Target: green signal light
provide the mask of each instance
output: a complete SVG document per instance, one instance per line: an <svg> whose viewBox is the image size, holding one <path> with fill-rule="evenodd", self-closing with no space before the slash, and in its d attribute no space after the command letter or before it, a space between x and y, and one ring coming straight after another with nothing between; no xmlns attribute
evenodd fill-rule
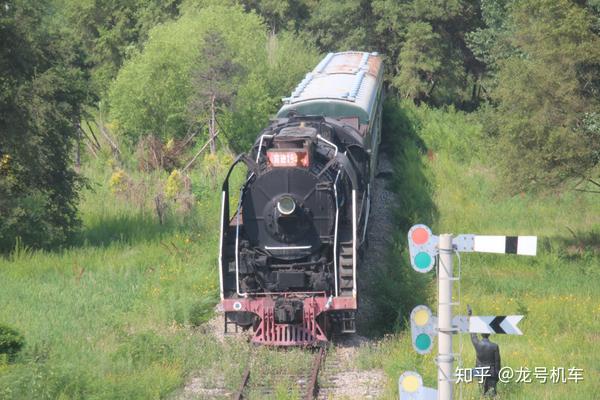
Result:
<svg viewBox="0 0 600 400"><path fill-rule="evenodd" d="M431 264L431 257L428 253L424 252L419 252L415 257L414 262L417 268L421 269L425 269L429 267Z"/></svg>
<svg viewBox="0 0 600 400"><path fill-rule="evenodd" d="M431 345L431 339L429 335L422 333L416 337L415 341L415 345L419 351L425 351L429 349Z"/></svg>

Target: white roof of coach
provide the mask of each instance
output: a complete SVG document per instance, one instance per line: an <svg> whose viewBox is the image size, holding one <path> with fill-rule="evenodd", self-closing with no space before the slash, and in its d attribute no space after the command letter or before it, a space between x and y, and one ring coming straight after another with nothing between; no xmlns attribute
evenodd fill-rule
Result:
<svg viewBox="0 0 600 400"><path fill-rule="evenodd" d="M362 123L368 123L371 119L379 85L383 73L381 57L376 53L358 52L349 51L338 53L329 53L315 68L312 72L308 73L288 98L283 98L284 104L277 114L278 117L286 117L289 111L294 110L302 114L332 116L358 116Z"/></svg>

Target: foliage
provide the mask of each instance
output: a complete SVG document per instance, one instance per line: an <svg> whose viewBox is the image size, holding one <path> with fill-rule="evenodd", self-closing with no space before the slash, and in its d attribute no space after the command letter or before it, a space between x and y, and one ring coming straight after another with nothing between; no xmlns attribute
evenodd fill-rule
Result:
<svg viewBox="0 0 600 400"><path fill-rule="evenodd" d="M85 62L91 76L90 82L91 90L97 98L103 96L125 60L140 50L147 39L150 31L153 27L177 16L180 0L117 0L55 0L58 9L62 14L59 23L63 22L70 27L67 31L73 41L78 44L85 58Z"/></svg>
<svg viewBox="0 0 600 400"><path fill-rule="evenodd" d="M183 187L183 178L180 171L175 168L170 174L167 180L165 188L165 194L167 198L172 199L176 197L181 191Z"/></svg>
<svg viewBox="0 0 600 400"><path fill-rule="evenodd" d="M272 34L278 33L283 29L294 31L298 31L303 25L309 17L311 3L307 1L289 0L243 0L239 2L243 4L246 10L253 10L263 17Z"/></svg>
<svg viewBox="0 0 600 400"><path fill-rule="evenodd" d="M222 106L217 119L221 124L234 148L239 148L258 133L271 113L275 111L278 98L292 88L280 85L277 81L267 83L270 72L276 78L286 74L284 82L296 82L299 77L297 70L305 73L309 66L303 63L315 60L314 50L285 35L278 45L267 48L267 37L261 19L255 15L244 13L240 7L209 6L198 11L192 10L175 22L165 23L154 30L144 50L124 66L111 88L111 110L121 132L134 139L144 134L153 133L165 139L184 135L191 126L185 114L193 102L202 99L204 90L194 92L192 83L194 75L207 70L206 58L196 56L202 54L205 35L210 31L213 36L217 34L228 50L231 66L240 66L246 74L237 74L230 80L220 79L219 93L237 93L231 107ZM282 53L289 50L300 51L296 59L282 59L292 54Z"/></svg>
<svg viewBox="0 0 600 400"><path fill-rule="evenodd" d="M391 243L384 258L385 261L371 272L372 279L366 280L364 294L374 305L370 308L367 326L358 326L362 332L377 336L394 331L404 326L406 317L414 306L425 303L427 295L426 288L428 277L417 274L412 274L407 252L405 233L415 221L431 224L436 216L436 212L432 197L433 193L432 188L428 181L428 173L420 159L423 148L422 144L415 135L417 128L413 125L418 119L409 117L396 99L388 99L384 105L383 131L385 135L380 148L382 152L387 151L396 171L389 182L378 182L378 185L386 184L396 195L397 203L393 205L394 215L394 224L393 236L388 239Z"/></svg>
<svg viewBox="0 0 600 400"><path fill-rule="evenodd" d="M370 8L370 2L365 0L325 0L316 2L314 6L311 10L311 16L306 25L306 32L322 51L367 50L366 46L370 44L372 14Z"/></svg>
<svg viewBox="0 0 600 400"><path fill-rule="evenodd" d="M124 170L120 169L115 170L110 178L109 182L109 186L112 193L116 194L126 192L128 185L127 183L128 179L127 175Z"/></svg>
<svg viewBox="0 0 600 400"><path fill-rule="evenodd" d="M208 297L209 298L204 298L197 302L192 305L189 312L189 321L191 325L196 327L200 326L208 321L212 316L211 305L215 303L215 299Z"/></svg>
<svg viewBox="0 0 600 400"><path fill-rule="evenodd" d="M205 36L201 48L197 65L192 71L191 82L193 90L188 106L191 127L195 123L208 125L208 135L210 143L210 151L214 154L216 150L215 138L219 131L217 125L216 114L219 108L226 108L230 107L233 95L241 77L247 73L242 66L233 61L235 57L219 32L209 31Z"/></svg>
<svg viewBox="0 0 600 400"><path fill-rule="evenodd" d="M224 110L219 120L224 130L230 145L235 152L247 151L260 132L266 125L271 117L281 105L281 98L288 95L307 72L317 64L319 57L314 47L290 34L283 33L276 36L270 35L267 39L263 61L256 64L256 69L239 88L232 109Z"/></svg>
<svg viewBox="0 0 600 400"><path fill-rule="evenodd" d="M139 367L158 362L172 362L173 350L169 345L166 340L162 338L153 331L147 331L127 336L116 351L113 356L116 361L121 361L129 362Z"/></svg>
<svg viewBox="0 0 600 400"><path fill-rule="evenodd" d="M36 2L16 1L2 6L0 17L0 89L0 157L2 161L0 169L0 250L6 250L15 245L15 238L21 237L26 246L47 247L63 245L72 238L78 226L76 206L79 180L71 167L70 153L76 132L76 125L86 98L83 73L77 51L62 33L51 24L52 7L47 1Z"/></svg>
<svg viewBox="0 0 600 400"><path fill-rule="evenodd" d="M495 77L498 67L498 61L506 58L516 53L516 49L513 48L510 43L510 32L509 28L510 24L509 13L510 8L514 2L513 0L483 0L481 3L481 11L483 26L477 28L467 33L466 38L466 42L476 58L487 65L483 78L484 84L490 86L494 86L497 82Z"/></svg>
<svg viewBox="0 0 600 400"><path fill-rule="evenodd" d="M153 215L152 202L142 209L131 202L114 195L108 187L112 169L99 162L84 166L83 171L95 189L87 188L82 191L83 245L59 252L21 251L0 260L0 279L2 286L0 293L0 320L17 328L27 339L27 344L19 353L18 362L0 366L0 399L55 399L59 398L142 399L165 397L183 383L185 376L202 365L212 365L222 354L222 348L209 335L191 335L186 326L191 318L189 311L199 298L208 298L204 312L208 315L213 311L218 285L216 270L218 241L216 234L220 193L212 192L200 209L184 218L173 215L161 226ZM148 175L126 171L131 180L147 179ZM199 174L193 177L200 185L204 177Z"/></svg>
<svg viewBox="0 0 600 400"><path fill-rule="evenodd" d="M13 360L17 353L22 349L25 344L24 338L19 332L12 328L4 325L0 324L0 354L3 354L7 356L9 360Z"/></svg>
<svg viewBox="0 0 600 400"><path fill-rule="evenodd" d="M593 31L593 18L585 9L566 1L554 1L537 0L516 4L511 10L510 18L511 26L510 44L516 50L514 54L498 62L497 85L491 93L492 98L498 103L487 129L497 143L495 156L505 172L505 186L514 192L531 188L540 189L558 186L573 177L587 178L599 161L600 133L589 120L600 104L596 95L598 89L597 72L600 68L600 36Z"/></svg>
<svg viewBox="0 0 600 400"><path fill-rule="evenodd" d="M199 56L191 73L191 81L194 91L189 103L191 119L196 120L199 114L206 113L212 102L216 103L216 107L223 106L227 107L241 78L246 72L241 65L234 62L235 57L231 49L219 32L210 31L205 34L202 45L201 43Z"/></svg>
<svg viewBox="0 0 600 400"><path fill-rule="evenodd" d="M485 161L487 148L486 138L482 126L477 116L458 110L453 106L448 106L441 108L436 108L425 105L417 106L408 101L403 101L395 106L402 110L397 113L403 117L404 130L411 132L418 132L418 141L422 147L422 152L427 154L428 159L435 159L440 152L445 152L453 159L468 164L475 161ZM413 160L416 164L419 160Z"/></svg>
<svg viewBox="0 0 600 400"><path fill-rule="evenodd" d="M432 26L425 22L412 23L407 29L406 39L399 55L398 63L400 68L400 72L392 82L398 88L400 93L403 97L417 100L426 99L430 96L435 87L442 65L442 51L440 47L440 43L441 37L432 31Z"/></svg>

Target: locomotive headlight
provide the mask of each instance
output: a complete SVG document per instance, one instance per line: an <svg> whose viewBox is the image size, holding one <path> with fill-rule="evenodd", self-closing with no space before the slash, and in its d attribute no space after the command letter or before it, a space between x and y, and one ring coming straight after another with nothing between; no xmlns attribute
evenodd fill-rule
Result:
<svg viewBox="0 0 600 400"><path fill-rule="evenodd" d="M277 210L283 215L288 216L292 214L295 210L296 208L296 204L294 200L291 196L282 196L277 202Z"/></svg>

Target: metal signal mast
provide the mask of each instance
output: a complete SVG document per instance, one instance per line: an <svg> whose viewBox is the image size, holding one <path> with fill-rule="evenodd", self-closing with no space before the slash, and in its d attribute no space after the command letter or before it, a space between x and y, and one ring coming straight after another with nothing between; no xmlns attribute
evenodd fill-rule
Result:
<svg viewBox="0 0 600 400"><path fill-rule="evenodd" d="M431 271L438 257L438 317L433 316L431 311L427 306L421 305L415 307L411 313L411 333L413 346L419 354L428 354L433 346L434 334L438 335L438 354L436 360L438 367L438 390L423 386L422 379L418 373L411 371L404 372L399 379L400 400L451 400L453 395L453 385L455 381L453 372L454 356L452 349L452 335L461 332L509 334L522 334L516 325L523 317L522 315L500 316L453 316L452 307L459 304L452 302L453 282L460 279L453 274L453 252L479 252L536 256L537 247L537 236L489 236L466 234L454 236L450 234L433 235L431 229L425 225L419 224L413 226L408 233L408 240L411 265L417 272L424 273Z"/></svg>

